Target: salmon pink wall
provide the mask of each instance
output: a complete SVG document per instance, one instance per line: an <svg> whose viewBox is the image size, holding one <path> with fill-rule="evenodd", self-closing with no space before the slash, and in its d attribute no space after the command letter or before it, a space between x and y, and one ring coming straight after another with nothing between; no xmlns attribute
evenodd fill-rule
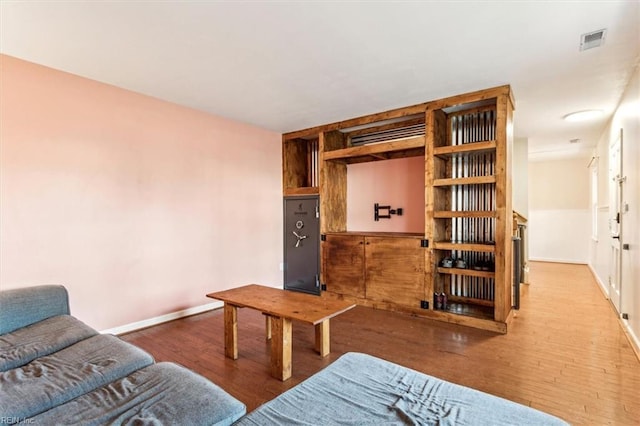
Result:
<svg viewBox="0 0 640 426"><path fill-rule="evenodd" d="M212 302L205 293L253 282L276 286L283 285L279 265L282 260L281 144L280 134L197 111L3 55L0 59L0 288L5 289L47 283L63 284L69 289L72 313L97 329L112 328Z"/></svg>
<svg viewBox="0 0 640 426"><path fill-rule="evenodd" d="M407 158L364 163L349 164L347 172L347 227L349 231L402 232L411 232L424 233L425 222L424 211L425 207L424 200L425 191L424 182L424 157L412 157ZM389 205L394 209L399 207L403 208L403 216L394 216L390 219L374 220L374 206L376 202L382 205Z"/></svg>

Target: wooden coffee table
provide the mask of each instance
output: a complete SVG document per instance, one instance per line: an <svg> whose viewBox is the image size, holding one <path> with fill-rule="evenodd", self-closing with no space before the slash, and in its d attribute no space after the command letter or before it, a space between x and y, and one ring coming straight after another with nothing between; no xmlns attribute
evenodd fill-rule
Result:
<svg viewBox="0 0 640 426"><path fill-rule="evenodd" d="M237 314L237 308L247 307L260 311L266 315L266 323L267 339L271 339L271 360L270 365L271 373L274 377L284 381L291 377L291 346L292 320L297 320L315 325L315 349L324 357L330 353L330 334L329 319L356 306L346 301L335 300L307 294L283 290L254 284L244 286L224 291L207 294L207 297L224 301L224 317L225 355L230 358L238 359Z"/></svg>

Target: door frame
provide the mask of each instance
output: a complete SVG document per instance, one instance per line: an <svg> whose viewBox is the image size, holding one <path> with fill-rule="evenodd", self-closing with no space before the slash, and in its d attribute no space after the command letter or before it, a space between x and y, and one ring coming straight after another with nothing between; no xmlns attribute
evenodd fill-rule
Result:
<svg viewBox="0 0 640 426"><path fill-rule="evenodd" d="M609 209L609 274L607 291L609 295L609 298L617 313L621 313L622 297L622 246L621 241L623 238L623 196L624 192L623 185L626 179L623 172L623 132L621 128L616 138L609 144L608 149L609 164L608 169ZM612 152L619 145L617 158L612 155ZM614 165L612 160L617 160Z"/></svg>

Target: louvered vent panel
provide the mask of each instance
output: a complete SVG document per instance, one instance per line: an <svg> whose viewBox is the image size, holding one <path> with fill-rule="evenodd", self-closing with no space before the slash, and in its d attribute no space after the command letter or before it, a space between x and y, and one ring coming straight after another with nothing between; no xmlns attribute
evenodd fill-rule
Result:
<svg viewBox="0 0 640 426"><path fill-rule="evenodd" d="M416 125L370 133L352 137L351 142L353 146L382 142L425 135L425 125L423 124Z"/></svg>
<svg viewBox="0 0 640 426"><path fill-rule="evenodd" d="M582 51L601 46L604 42L606 31L606 29L596 31L592 32L583 34L581 37L580 50Z"/></svg>

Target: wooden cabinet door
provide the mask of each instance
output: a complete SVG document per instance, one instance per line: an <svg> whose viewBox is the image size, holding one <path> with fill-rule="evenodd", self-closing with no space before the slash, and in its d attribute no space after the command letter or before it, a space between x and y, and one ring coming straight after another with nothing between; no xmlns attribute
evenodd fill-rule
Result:
<svg viewBox="0 0 640 426"><path fill-rule="evenodd" d="M420 239L406 238L366 237L365 248L365 258L366 270L365 277L367 299L398 304L416 308L420 307L420 301L425 299L424 288L424 262L425 258L424 249L420 244Z"/></svg>
<svg viewBox="0 0 640 426"><path fill-rule="evenodd" d="M326 239L323 243L323 276L327 291L340 294L364 298L365 294L364 271L364 236L338 235L327 235Z"/></svg>

